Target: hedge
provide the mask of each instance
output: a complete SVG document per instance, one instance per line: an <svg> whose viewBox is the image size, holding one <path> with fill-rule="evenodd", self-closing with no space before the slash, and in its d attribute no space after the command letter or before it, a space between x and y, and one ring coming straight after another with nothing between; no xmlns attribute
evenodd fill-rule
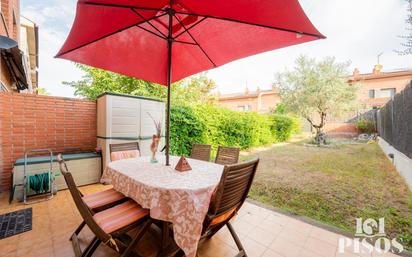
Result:
<svg viewBox="0 0 412 257"><path fill-rule="evenodd" d="M260 114L253 112L238 112L211 105L201 105L197 106L176 106L171 108L171 150L173 154L179 154L189 155L193 143L211 144L214 153L216 152L218 145L238 147L244 150L252 147L268 145L276 142L280 142L288 140L293 132L299 127L298 120L285 115L275 114Z"/></svg>

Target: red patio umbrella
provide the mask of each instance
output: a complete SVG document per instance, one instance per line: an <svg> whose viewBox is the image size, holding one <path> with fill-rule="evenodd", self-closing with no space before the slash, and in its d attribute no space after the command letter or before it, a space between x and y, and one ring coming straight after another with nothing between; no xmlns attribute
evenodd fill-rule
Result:
<svg viewBox="0 0 412 257"><path fill-rule="evenodd" d="M234 60L270 50L319 39L324 37L312 24L305 14L297 0L120 0L79 0L77 4L77 13L72 29L57 57L66 59L164 85L168 87L166 127L166 165L169 165L170 133L170 84L193 74L220 66Z"/></svg>

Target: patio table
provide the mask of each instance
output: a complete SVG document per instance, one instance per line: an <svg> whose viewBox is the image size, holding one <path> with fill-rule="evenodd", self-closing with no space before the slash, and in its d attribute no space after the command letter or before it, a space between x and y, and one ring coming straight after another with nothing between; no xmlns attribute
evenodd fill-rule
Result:
<svg viewBox="0 0 412 257"><path fill-rule="evenodd" d="M109 163L104 172L102 178L102 182L113 184L114 189L133 199L143 207L150 210L150 216L155 219L169 222L173 224L174 238L176 243L185 253L187 257L193 257L195 256L202 229L202 225L210 204L211 197L221 178L224 166L218 164L187 158L192 170L183 172L176 171L174 168L180 157L171 156L170 161L171 166L165 166L165 157L160 155L158 163L150 163L150 157L144 157L121 160Z"/></svg>

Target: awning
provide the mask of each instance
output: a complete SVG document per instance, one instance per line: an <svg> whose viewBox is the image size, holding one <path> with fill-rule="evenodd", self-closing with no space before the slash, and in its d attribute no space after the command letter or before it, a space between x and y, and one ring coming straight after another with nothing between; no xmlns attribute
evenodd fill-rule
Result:
<svg viewBox="0 0 412 257"><path fill-rule="evenodd" d="M8 37L4 36L0 36L0 53L1 57L5 62L11 76L11 78L15 83L17 90L21 91L29 88L28 85L25 71L23 63L23 55L21 51L18 47L18 45L16 41Z"/></svg>

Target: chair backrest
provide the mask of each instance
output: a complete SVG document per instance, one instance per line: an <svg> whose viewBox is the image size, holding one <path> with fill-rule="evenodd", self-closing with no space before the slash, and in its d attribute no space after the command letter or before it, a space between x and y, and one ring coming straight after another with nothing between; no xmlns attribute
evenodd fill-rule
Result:
<svg viewBox="0 0 412 257"><path fill-rule="evenodd" d="M211 203L205 223L205 229L209 226L211 221L215 218L225 214L229 213L227 220L234 216L241 207L246 199L254 178L259 161L259 159L256 159L238 164L229 165L225 166L220 183L218 187L215 195Z"/></svg>
<svg viewBox="0 0 412 257"><path fill-rule="evenodd" d="M220 146L219 145L216 157L215 162L216 163L224 165L229 165L238 163L240 150L239 148L228 147Z"/></svg>
<svg viewBox="0 0 412 257"><path fill-rule="evenodd" d="M137 142L130 142L130 143L110 144L109 149L110 147L110 157L111 161L120 160L122 159L135 158L140 156L140 152L139 143Z"/></svg>
<svg viewBox="0 0 412 257"><path fill-rule="evenodd" d="M77 208L81 215L83 219L88 226L97 237L104 242L107 242L112 237L102 230L93 218L93 213L84 202L82 199L82 196L76 185L72 175L68 170L66 163L63 159L61 154L58 154L57 158L60 168L60 170L63 175L70 192Z"/></svg>
<svg viewBox="0 0 412 257"><path fill-rule="evenodd" d="M200 160L206 161L210 161L211 147L211 145L201 144L193 144L191 152L190 158Z"/></svg>

